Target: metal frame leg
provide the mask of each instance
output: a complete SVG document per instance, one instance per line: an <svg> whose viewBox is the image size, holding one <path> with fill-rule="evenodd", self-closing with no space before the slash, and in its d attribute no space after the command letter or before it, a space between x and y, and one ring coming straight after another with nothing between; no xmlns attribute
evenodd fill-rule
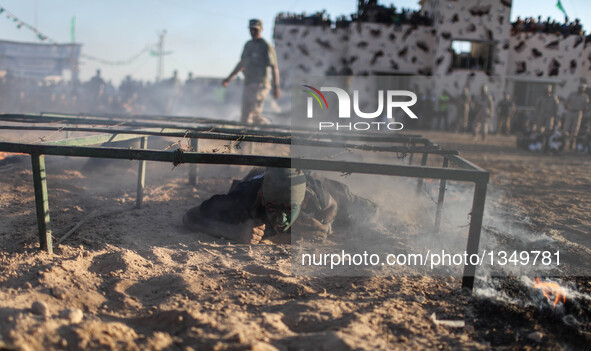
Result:
<svg viewBox="0 0 591 351"><path fill-rule="evenodd" d="M142 207L145 182L146 161L144 160L139 161L138 174L137 190L136 197L136 208L139 209ZM140 139L140 149L146 149L147 147L148 137L146 136Z"/></svg>
<svg viewBox="0 0 591 351"><path fill-rule="evenodd" d="M193 163L192 163L190 164L189 165L189 173L188 180L190 185L196 186L197 184L197 164ZM193 150L193 152L198 152L198 139L192 137L191 142L191 146Z"/></svg>
<svg viewBox="0 0 591 351"><path fill-rule="evenodd" d="M419 178L417 181L417 185L416 192L417 194L421 192L423 186L424 180L423 178ZM421 166L426 166L428 158L428 153L423 153L421 161Z"/></svg>
<svg viewBox="0 0 591 351"><path fill-rule="evenodd" d="M410 153L409 158L409 160L408 164L411 165L413 161L414 153ZM411 147L413 148L417 145L416 144L413 140L411 143Z"/></svg>
<svg viewBox="0 0 591 351"><path fill-rule="evenodd" d="M483 181L478 181L475 185L473 204L471 212L471 218L466 252L469 257L474 254L478 254L478 251L484 211L487 187L487 182ZM462 287L472 291L474 283L476 270L476 266L468 262L465 266L462 283Z"/></svg>
<svg viewBox="0 0 591 351"><path fill-rule="evenodd" d="M44 155L36 154L32 154L31 157L36 209L40 248L50 253L53 253L53 248L52 237L50 227L50 218L48 198Z"/></svg>
<svg viewBox="0 0 591 351"><path fill-rule="evenodd" d="M446 184L446 179L441 179L440 183L438 200L437 205L435 223L435 232L438 233L440 229L440 226L441 214L444 200ZM446 157L444 157L443 164L442 168L447 168L449 164L449 159Z"/></svg>

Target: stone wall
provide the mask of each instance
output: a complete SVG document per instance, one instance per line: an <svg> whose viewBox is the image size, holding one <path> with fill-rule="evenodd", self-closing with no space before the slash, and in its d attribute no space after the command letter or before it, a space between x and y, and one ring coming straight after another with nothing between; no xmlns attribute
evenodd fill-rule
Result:
<svg viewBox="0 0 591 351"><path fill-rule="evenodd" d="M428 0L425 4L425 10L435 13L434 26L436 30L435 51L435 58L433 64L433 75L437 76L451 74L451 64L452 58L451 43L453 39L495 42L492 75L504 75L509 50L508 41L510 30L510 22L511 2L503 0L455 1L451 0Z"/></svg>
<svg viewBox="0 0 591 351"><path fill-rule="evenodd" d="M586 79L587 83L591 85L591 42L587 42L584 47L581 62L581 72L582 76Z"/></svg>
<svg viewBox="0 0 591 351"><path fill-rule="evenodd" d="M508 75L545 77L558 76L564 77L571 76L580 76L582 71L584 44L584 37L572 35L565 37L561 35L540 33L520 33L510 37L510 56L507 72Z"/></svg>
<svg viewBox="0 0 591 351"><path fill-rule="evenodd" d="M374 23L362 23L353 25L349 28L350 34L350 42L347 59L354 74L363 75L392 72L419 75L430 74L432 62L433 50L435 38L435 32L433 28L428 26L421 26L401 25L397 26Z"/></svg>
<svg viewBox="0 0 591 351"><path fill-rule="evenodd" d="M404 25L397 26L372 23L352 24L349 28L331 28L322 26L284 25L276 25L274 31L275 46L281 75L288 82L295 76L315 76L352 74L357 75L366 75L387 73L424 74L429 74L431 69L434 43L434 31L431 27Z"/></svg>
<svg viewBox="0 0 591 351"><path fill-rule="evenodd" d="M334 29L323 26L281 25L275 25L274 32L274 40L282 82L289 84L294 76L323 76L333 72L341 72L345 66L345 61L349 44L348 29Z"/></svg>
<svg viewBox="0 0 591 351"><path fill-rule="evenodd" d="M435 38L434 56L432 64L432 75L437 77L434 92L437 96L445 90L454 97L460 95L464 88L468 87L473 94L478 94L483 85L487 85L491 93L497 100L501 97L505 82L504 76L506 71L510 48L509 44L511 4L511 0L489 0L467 1L439 0L426 0L423 4L423 10L433 14L434 18ZM490 71L452 68L453 49L451 49L453 40L461 40L474 41L492 44L492 67Z"/></svg>

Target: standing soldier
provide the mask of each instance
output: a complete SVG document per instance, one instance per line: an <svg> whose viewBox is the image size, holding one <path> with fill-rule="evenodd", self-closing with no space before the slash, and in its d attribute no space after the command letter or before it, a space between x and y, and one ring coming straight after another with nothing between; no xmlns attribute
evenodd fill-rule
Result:
<svg viewBox="0 0 591 351"><path fill-rule="evenodd" d="M557 96L553 93L551 84L549 84L546 91L545 95L539 98L536 103L536 107L534 119L535 123L538 127L538 131L542 133L547 130L549 131L553 130L557 114L559 102Z"/></svg>
<svg viewBox="0 0 591 351"><path fill-rule="evenodd" d="M472 98L469 91L469 87L464 87L463 94L459 96L456 100L457 106L457 111L456 132L467 132L468 130L469 121L470 107L472 103Z"/></svg>
<svg viewBox="0 0 591 351"><path fill-rule="evenodd" d="M421 116L424 116L420 120L420 128L425 129L431 129L431 126L433 118L434 111L435 99L430 89L427 89L425 93L420 96L419 104L421 111Z"/></svg>
<svg viewBox="0 0 591 351"><path fill-rule="evenodd" d="M575 141L580 129L583 113L588 109L589 99L588 95L586 93L586 84L579 85L578 92L572 92L568 97L565 104L565 107L567 111L565 116L564 131L569 133L569 149L575 149Z"/></svg>
<svg viewBox="0 0 591 351"><path fill-rule="evenodd" d="M505 93L504 98L497 106L497 134L505 133L506 135L510 135L511 129L511 124L512 118L516 111L516 106L514 102L513 102L509 93Z"/></svg>
<svg viewBox="0 0 591 351"><path fill-rule="evenodd" d="M485 140L488 133L488 124L493 115L494 105L492 95L488 93L488 89L487 85L484 85L481 90L481 94L474 98L474 105L475 115L473 135L476 140L481 132L482 134L482 140Z"/></svg>
<svg viewBox="0 0 591 351"><path fill-rule="evenodd" d="M165 113L168 114L172 113L179 103L181 99L182 95L181 85L182 85L180 78L178 76L178 71L174 69L172 77L162 82L162 86L165 92L165 97L167 98L165 110Z"/></svg>
<svg viewBox="0 0 591 351"><path fill-rule="evenodd" d="M450 104L451 99L447 91L448 90L444 90L439 97L438 102L438 111L436 124L435 128L437 129L448 130L448 119Z"/></svg>
<svg viewBox="0 0 591 351"><path fill-rule="evenodd" d="M91 94L93 98L99 95L99 91L102 90L104 91L106 87L106 83L105 82L101 76L101 71L102 70L98 69L96 71L96 75L92 77L88 83L88 86Z"/></svg>
<svg viewBox="0 0 591 351"><path fill-rule="evenodd" d="M96 75L92 77L88 83L89 95L90 101L87 102L91 105L91 111L97 111L104 108L104 104L106 99L105 94L106 84L101 75L101 69L96 69Z"/></svg>
<svg viewBox="0 0 591 351"><path fill-rule="evenodd" d="M269 81L268 67L271 67L273 84L272 82L273 95L277 100L280 96L279 75L276 56L274 48L261 37L262 29L262 21L257 19L251 19L249 22L249 28L252 39L246 43L240 61L229 76L221 83L225 87L239 72L243 71L244 77L244 83L241 122L245 123L268 124L269 120L262 116L263 103L270 90Z"/></svg>

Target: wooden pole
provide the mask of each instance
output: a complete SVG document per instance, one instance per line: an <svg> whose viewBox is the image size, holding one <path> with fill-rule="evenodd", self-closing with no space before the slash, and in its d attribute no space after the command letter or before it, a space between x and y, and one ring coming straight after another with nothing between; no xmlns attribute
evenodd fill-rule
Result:
<svg viewBox="0 0 591 351"><path fill-rule="evenodd" d="M57 241L55 244L56 248L59 245L79 229L84 223L90 219L94 218L98 211L99 210L95 209L89 214L83 218L73 227L61 237Z"/></svg>

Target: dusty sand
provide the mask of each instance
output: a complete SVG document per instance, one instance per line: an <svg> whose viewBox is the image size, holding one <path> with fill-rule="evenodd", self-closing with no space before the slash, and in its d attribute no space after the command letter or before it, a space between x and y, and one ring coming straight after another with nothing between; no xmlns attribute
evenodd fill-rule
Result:
<svg viewBox="0 0 591 351"><path fill-rule="evenodd" d="M582 303L591 290L591 284L586 277L561 279L578 295L571 295L561 314L527 303L533 293L519 278L500 279L496 289L518 301L512 304L497 298L461 293L459 279L423 277L348 277L316 278L291 276L290 245L240 245L185 230L180 220L185 211L209 196L226 191L240 170L219 166L202 167L197 189L186 184L187 166L180 166L171 172L172 165L148 163L145 206L134 210L137 163L118 161L122 167L100 167L101 173L83 171L84 159L47 157L48 182L53 233L56 239L95 209L97 216L87 222L50 255L38 250L31 167L27 156L22 161L0 167L0 349L45 350L113 349L126 350L230 350L477 349L580 349L589 347L591 328L589 309ZM591 251L591 196L591 157L579 155L548 156L515 150L515 138L492 136L484 143L473 144L470 136L425 131L424 135L444 146L460 150L463 156L491 172L491 189L501 190L504 195L494 200L517 218L527 218L531 232L545 233L566 246L575 259L588 258ZM433 323L433 312L438 319L465 321L465 327L453 328Z"/></svg>

